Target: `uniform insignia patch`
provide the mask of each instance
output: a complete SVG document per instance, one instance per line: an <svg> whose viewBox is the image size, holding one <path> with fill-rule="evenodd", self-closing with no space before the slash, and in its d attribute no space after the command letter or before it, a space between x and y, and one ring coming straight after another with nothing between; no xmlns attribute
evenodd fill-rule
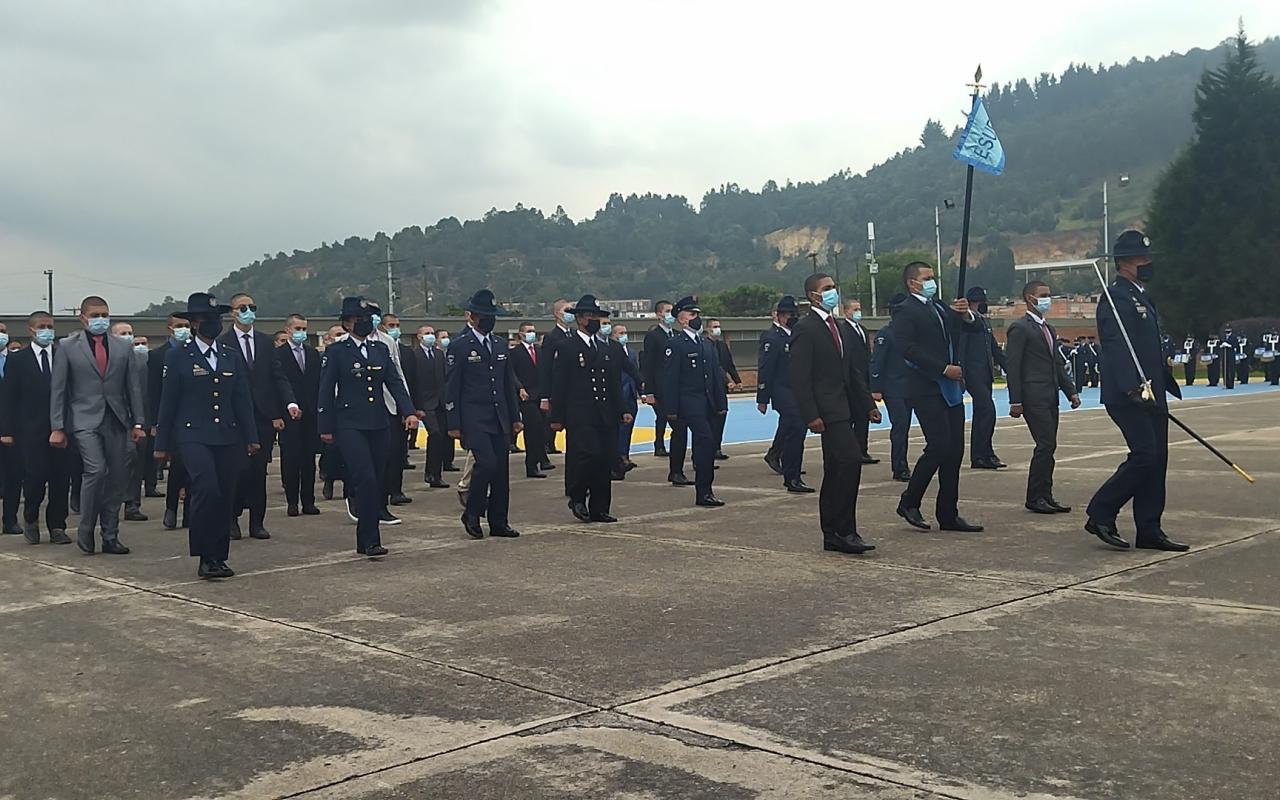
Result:
<svg viewBox="0 0 1280 800"><path fill-rule="evenodd" d="M763 351L767 353L770 349L771 347L771 343L766 341L763 345Z"/></svg>
<svg viewBox="0 0 1280 800"><path fill-rule="evenodd" d="M672 348L668 347L665 351L665 355L667 356L671 356L673 352Z"/></svg>
<svg viewBox="0 0 1280 800"><path fill-rule="evenodd" d="M196 377L203 377L209 375L209 372L198 364L194 364L192 371L192 375Z"/></svg>
<svg viewBox="0 0 1280 800"><path fill-rule="evenodd" d="M482 360L480 355L476 351L472 351L468 356L468 362L479 362Z"/></svg>
<svg viewBox="0 0 1280 800"><path fill-rule="evenodd" d="M578 359L580 367L585 367L585 358L584 354L580 353L578 355Z"/></svg>
<svg viewBox="0 0 1280 800"><path fill-rule="evenodd" d="M790 343L790 342L784 344L784 352L785 352L789 353Z"/></svg>

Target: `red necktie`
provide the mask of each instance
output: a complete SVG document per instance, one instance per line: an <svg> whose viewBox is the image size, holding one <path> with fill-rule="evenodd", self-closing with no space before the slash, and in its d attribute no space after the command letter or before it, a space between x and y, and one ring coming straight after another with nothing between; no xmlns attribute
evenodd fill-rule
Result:
<svg viewBox="0 0 1280 800"><path fill-rule="evenodd" d="M96 365L101 377L105 378L108 365L107 346L106 335L93 337L96 344L94 350Z"/></svg>
<svg viewBox="0 0 1280 800"><path fill-rule="evenodd" d="M842 339L839 333L834 317L828 316L826 320L827 325L832 335L838 350L842 357L844 351Z"/></svg>
<svg viewBox="0 0 1280 800"><path fill-rule="evenodd" d="M1047 324L1042 324L1041 327L1051 355L1053 354L1054 350L1053 340L1051 335L1048 330Z"/></svg>
<svg viewBox="0 0 1280 800"><path fill-rule="evenodd" d="M533 365L537 366L538 359L535 348L531 344L528 348Z"/></svg>

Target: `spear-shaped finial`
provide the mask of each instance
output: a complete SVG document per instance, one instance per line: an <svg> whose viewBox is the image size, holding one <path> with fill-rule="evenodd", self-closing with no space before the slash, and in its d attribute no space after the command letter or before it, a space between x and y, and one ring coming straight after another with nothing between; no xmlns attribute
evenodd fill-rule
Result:
<svg viewBox="0 0 1280 800"><path fill-rule="evenodd" d="M977 67L974 78L974 84L980 84L982 79L982 68L980 63Z"/></svg>

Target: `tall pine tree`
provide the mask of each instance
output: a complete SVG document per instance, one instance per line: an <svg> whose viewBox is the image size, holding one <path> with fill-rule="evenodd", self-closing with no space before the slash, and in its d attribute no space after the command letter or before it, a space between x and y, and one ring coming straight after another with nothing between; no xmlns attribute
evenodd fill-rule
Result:
<svg viewBox="0 0 1280 800"><path fill-rule="evenodd" d="M1256 63L1254 48L1242 29L1229 45L1224 65L1203 75L1196 90L1195 137L1163 173L1151 200L1149 231L1159 253L1155 280L1167 327L1176 338L1186 329L1203 336L1227 321L1275 311L1275 278L1280 260L1280 101L1280 85Z"/></svg>

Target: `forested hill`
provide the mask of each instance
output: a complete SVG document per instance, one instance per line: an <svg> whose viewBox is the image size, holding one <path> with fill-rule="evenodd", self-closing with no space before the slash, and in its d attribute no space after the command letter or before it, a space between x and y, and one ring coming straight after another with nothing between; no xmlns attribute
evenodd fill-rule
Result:
<svg viewBox="0 0 1280 800"><path fill-rule="evenodd" d="M684 196L613 195L591 219L574 222L559 207L552 214L520 206L463 222L451 216L425 228L413 226L392 235L400 311L422 313L424 265L437 313L479 286L490 286L505 300L535 302L586 291L613 298L654 297L757 283L792 289L810 267L809 252L841 251L844 274L865 252L866 222L875 220L878 251L915 248L933 252L934 206L952 199L958 208L942 215L944 260L958 243L964 171L950 156L957 133L929 120L918 142L861 175L844 170L821 182L769 183L755 191L731 183L707 192L695 208ZM1063 73L993 85L986 94L990 113L1008 155L1008 168L999 179L978 173L973 224L974 257L995 275L995 261L1036 260L1091 253L1099 241L1102 181L1111 178L1112 231L1142 218L1158 174L1191 136L1195 84L1205 69L1222 63L1223 47L1105 67L1073 66ZM231 273L212 290L223 298L238 290L250 291L261 306L278 311L330 314L346 292L385 298L385 232L264 258ZM1273 74L1280 72L1280 39L1271 38L1258 45L1259 64ZM176 305L168 298L147 310L160 313ZM1120 174L1132 176L1128 189L1115 188Z"/></svg>

